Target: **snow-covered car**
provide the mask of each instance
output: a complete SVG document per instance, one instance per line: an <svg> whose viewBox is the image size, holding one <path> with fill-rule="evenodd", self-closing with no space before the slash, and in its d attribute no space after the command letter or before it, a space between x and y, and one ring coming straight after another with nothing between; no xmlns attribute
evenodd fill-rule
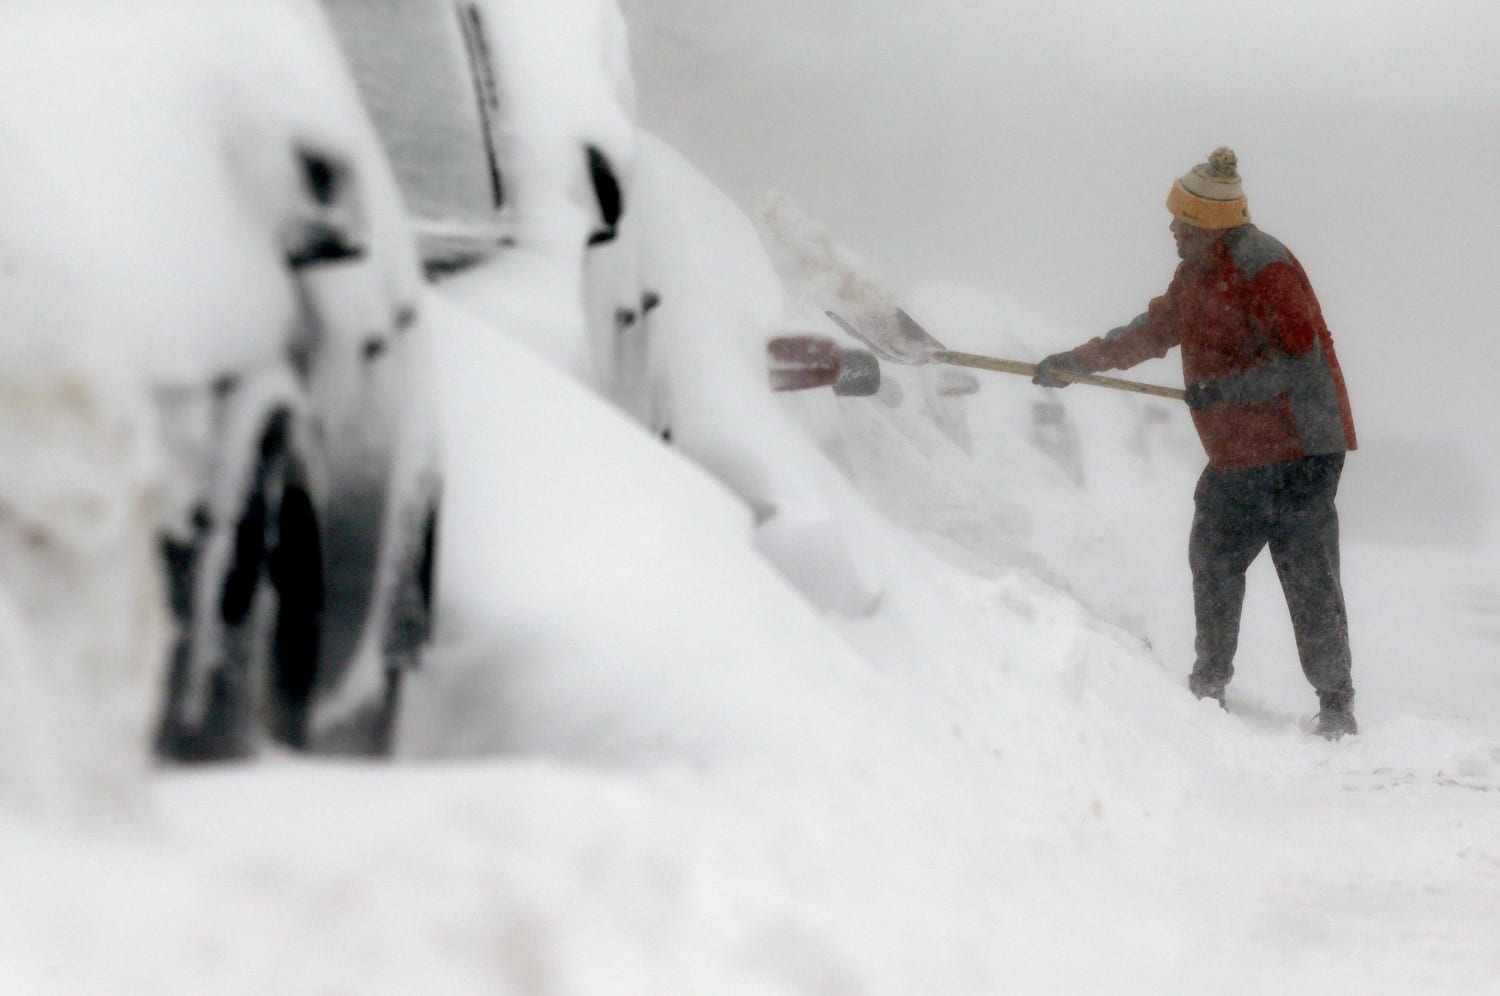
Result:
<svg viewBox="0 0 1500 996"><path fill-rule="evenodd" d="M653 383L649 315L660 299L642 280L639 241L630 216L632 170L637 153L633 86L622 15L613 0L578 0L542 5L505 0L322 0L395 169L428 273L438 281L502 255L572 261L586 356L561 356L608 397L645 424L664 431ZM490 319L511 308L491 303L477 309ZM499 295L513 295L513 280L491 283Z"/></svg>
<svg viewBox="0 0 1500 996"><path fill-rule="evenodd" d="M155 399L168 480L160 532L171 608L178 625L161 712L157 751L176 760L249 755L266 735L298 749L379 753L389 744L403 671L414 664L430 630L434 544L441 479L427 370L422 277L391 168L365 114L322 10L313 0L219 0L209 5L154 0L123 6L8 4L0 40L0 277L70 316L79 339L105 328L111 352L130 358Z"/></svg>

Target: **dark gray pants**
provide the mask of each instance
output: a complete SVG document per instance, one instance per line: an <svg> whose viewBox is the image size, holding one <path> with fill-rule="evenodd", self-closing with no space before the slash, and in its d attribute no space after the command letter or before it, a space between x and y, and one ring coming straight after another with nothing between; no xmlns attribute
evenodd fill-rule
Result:
<svg viewBox="0 0 1500 996"><path fill-rule="evenodd" d="M1289 609L1302 669L1324 706L1346 704L1353 696L1348 630L1339 569L1339 537L1335 498L1345 456L1341 454L1315 456L1240 470L1204 469L1195 492L1195 511L1189 547L1196 617L1195 683L1221 689L1232 676L1245 590L1245 573L1260 551L1268 545Z"/></svg>

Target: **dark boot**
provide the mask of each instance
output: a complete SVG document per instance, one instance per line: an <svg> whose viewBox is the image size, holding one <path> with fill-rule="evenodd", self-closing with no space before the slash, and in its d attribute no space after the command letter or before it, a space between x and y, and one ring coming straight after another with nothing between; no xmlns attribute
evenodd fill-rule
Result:
<svg viewBox="0 0 1500 996"><path fill-rule="evenodd" d="M1189 675L1188 688L1198 699L1214 699L1223 709L1225 706L1225 682L1195 672Z"/></svg>
<svg viewBox="0 0 1500 996"><path fill-rule="evenodd" d="M1313 732L1327 740L1336 740L1346 735L1357 735L1358 727L1351 706L1352 696L1325 696L1320 694L1320 709Z"/></svg>

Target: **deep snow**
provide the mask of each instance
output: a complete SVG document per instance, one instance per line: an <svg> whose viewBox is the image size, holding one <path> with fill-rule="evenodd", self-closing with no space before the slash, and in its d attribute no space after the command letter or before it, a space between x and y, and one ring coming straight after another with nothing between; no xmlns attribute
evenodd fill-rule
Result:
<svg viewBox="0 0 1500 996"><path fill-rule="evenodd" d="M765 323L812 326L818 311L776 283L750 220L668 147L646 138L639 167L655 208L657 261L678 428L670 449L611 407L523 329L479 319L471 288L455 287L427 302L449 330L438 351L449 474L440 645L412 689L395 763L343 763L272 754L251 765L161 772L147 786L147 812L103 826L12 812L0 826L0 989L22 993L821 993L1499 991L1500 859L1500 590L1491 546L1455 537L1495 515L1492 493L1475 484L1474 510L1449 530L1411 533L1404 503L1361 500L1360 452L1350 459L1345 567L1363 734L1329 745L1300 731L1312 708L1268 564L1254 568L1229 716L1184 691L1192 643L1184 544L1199 453L1184 412L1162 403L1073 387L1055 395L996 373L964 402L970 453L923 410L932 371L887 369L904 401L769 395L757 364ZM1075 333L1006 285L916 278L902 283L911 310L953 348L1042 353ZM468 278L530 293L517 315L582 339L565 260L520 259ZM1078 433L1085 486L1029 440L1035 405L1060 402ZM1327 266L1319 285L1356 280L1360 271ZM1477 477L1464 440L1453 475ZM1356 417L1380 405L1355 382Z"/></svg>

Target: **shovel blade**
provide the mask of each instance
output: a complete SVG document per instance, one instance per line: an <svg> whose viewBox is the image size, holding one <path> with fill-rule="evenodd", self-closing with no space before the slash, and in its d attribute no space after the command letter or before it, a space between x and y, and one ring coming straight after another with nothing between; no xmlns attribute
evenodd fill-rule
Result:
<svg viewBox="0 0 1500 996"><path fill-rule="evenodd" d="M824 312L836 325L869 348L880 359L905 365L923 365L936 362L937 355L943 351L943 346L901 308L887 313L866 313L852 321L830 310Z"/></svg>
<svg viewBox="0 0 1500 996"><path fill-rule="evenodd" d="M834 385L839 380L843 364L842 353L837 343L831 337L808 334L790 334L772 337L767 343L767 361L770 384L773 391L798 391Z"/></svg>

